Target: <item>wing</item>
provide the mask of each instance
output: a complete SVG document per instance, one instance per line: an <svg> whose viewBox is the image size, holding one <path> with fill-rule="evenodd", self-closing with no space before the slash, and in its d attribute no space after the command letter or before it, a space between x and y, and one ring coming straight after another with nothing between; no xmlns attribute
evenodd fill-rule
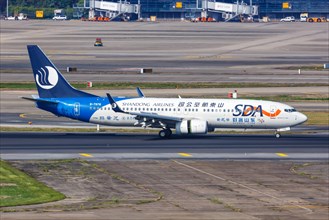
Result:
<svg viewBox="0 0 329 220"><path fill-rule="evenodd" d="M161 115L156 113L142 112L131 112L122 110L109 93L107 93L107 96L110 103L112 107L113 111L126 114L135 115L135 119L139 121L134 124L136 125L140 125L143 127L160 127L164 128L171 127L175 127L176 123L182 121L183 119L184 118L171 116Z"/></svg>

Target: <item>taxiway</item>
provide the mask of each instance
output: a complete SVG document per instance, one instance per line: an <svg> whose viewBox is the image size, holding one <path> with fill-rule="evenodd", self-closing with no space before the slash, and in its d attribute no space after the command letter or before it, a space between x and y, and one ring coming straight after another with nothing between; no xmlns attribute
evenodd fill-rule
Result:
<svg viewBox="0 0 329 220"><path fill-rule="evenodd" d="M329 160L329 155L328 140L327 135L287 135L277 140L273 135L212 135L181 137L182 136L174 136L170 139L159 139L156 134L126 134L104 133L33 133L3 132L1 135L1 159L51 159L74 158L81 157L94 160L103 159L165 159L182 158L205 159L286 159L309 160Z"/></svg>

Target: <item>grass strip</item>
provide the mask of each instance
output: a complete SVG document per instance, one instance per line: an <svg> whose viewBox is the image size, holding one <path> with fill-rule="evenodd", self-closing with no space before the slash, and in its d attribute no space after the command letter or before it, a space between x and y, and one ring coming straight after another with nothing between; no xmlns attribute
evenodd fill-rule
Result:
<svg viewBox="0 0 329 220"><path fill-rule="evenodd" d="M289 83L224 83L202 82L192 82L188 83L184 82L180 83L174 82L166 82L162 83L158 82L104 82L93 82L93 88L87 88L87 83L77 82L72 82L72 86L78 89L95 89L93 90L102 89L134 89L138 87L145 89L176 89L199 88L248 88L271 87L298 87L321 86L329 86L329 83L312 83L314 84L306 83L301 84ZM35 82L2 82L0 85L0 90L31 90L36 89Z"/></svg>
<svg viewBox="0 0 329 220"><path fill-rule="evenodd" d="M297 69L304 70L309 70L313 71L311 70L320 71L328 71L328 69L325 69L323 65L313 65L309 66L295 66L279 67L275 69L288 70L299 70Z"/></svg>
<svg viewBox="0 0 329 220"><path fill-rule="evenodd" d="M6 162L1 160L0 163L0 207L16 206L23 205L39 204L42 203L55 201L60 200L65 198L65 195L58 192L31 177L23 172L13 167Z"/></svg>
<svg viewBox="0 0 329 220"><path fill-rule="evenodd" d="M327 112L303 112L308 118L308 122L307 120L306 125L325 125L329 126L329 113Z"/></svg>

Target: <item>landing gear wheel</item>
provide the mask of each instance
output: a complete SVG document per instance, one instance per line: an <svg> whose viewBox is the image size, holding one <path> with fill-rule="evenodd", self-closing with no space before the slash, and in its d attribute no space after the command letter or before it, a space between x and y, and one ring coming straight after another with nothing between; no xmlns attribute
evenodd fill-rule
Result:
<svg viewBox="0 0 329 220"><path fill-rule="evenodd" d="M159 132L159 137L161 138L165 138L166 136L166 130L162 130L160 131Z"/></svg>
<svg viewBox="0 0 329 220"><path fill-rule="evenodd" d="M167 138L171 136L172 132L170 129L164 129L160 131L159 132L159 137L162 138Z"/></svg>
<svg viewBox="0 0 329 220"><path fill-rule="evenodd" d="M279 133L275 133L275 137L278 138L282 137L281 136L281 134Z"/></svg>

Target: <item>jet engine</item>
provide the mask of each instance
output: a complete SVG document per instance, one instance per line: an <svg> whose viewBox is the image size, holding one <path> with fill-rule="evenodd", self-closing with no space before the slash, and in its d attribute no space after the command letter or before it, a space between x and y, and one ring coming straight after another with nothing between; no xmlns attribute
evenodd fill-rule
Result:
<svg viewBox="0 0 329 220"><path fill-rule="evenodd" d="M179 134L206 134L208 131L208 125L207 121L200 120L196 119L191 119L193 120L184 120L180 122L176 123L176 133Z"/></svg>

